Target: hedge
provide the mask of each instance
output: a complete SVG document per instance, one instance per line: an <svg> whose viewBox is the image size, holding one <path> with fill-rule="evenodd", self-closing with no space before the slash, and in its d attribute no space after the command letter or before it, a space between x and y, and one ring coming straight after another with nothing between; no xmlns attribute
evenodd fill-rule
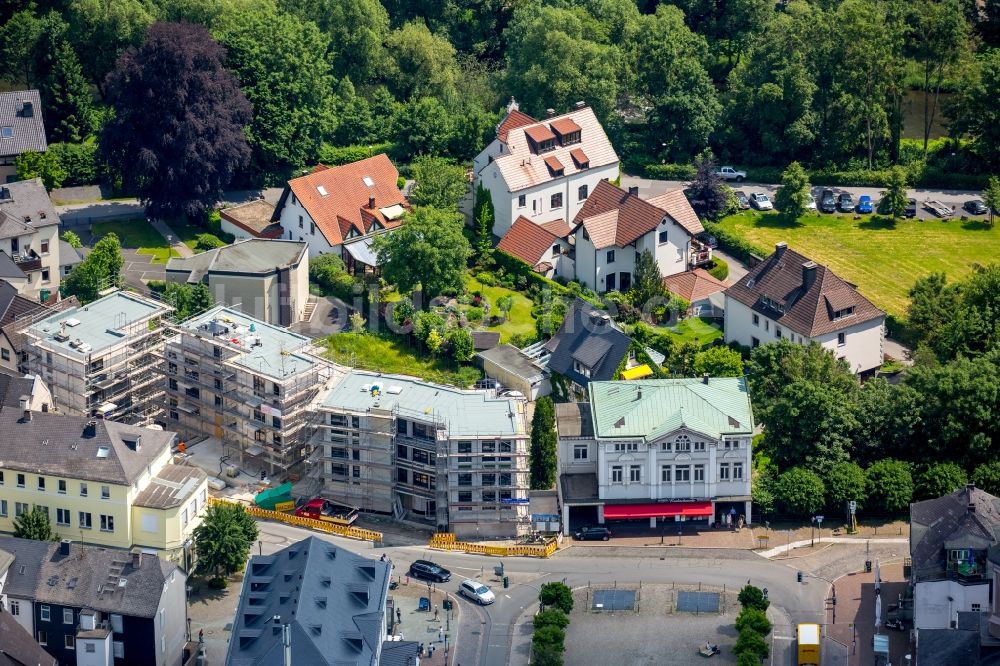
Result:
<svg viewBox="0 0 1000 666"><path fill-rule="evenodd" d="M362 160L384 152L390 152L395 145L390 142L368 145L354 145L337 147L326 144L321 145L318 156L320 162L329 166L337 166Z"/></svg>
<svg viewBox="0 0 1000 666"><path fill-rule="evenodd" d="M695 166L691 164L650 164L645 167L646 176L649 178L667 180L692 180L696 175L697 171Z"/></svg>
<svg viewBox="0 0 1000 666"><path fill-rule="evenodd" d="M753 255L759 258L763 258L770 255L771 251L762 248L744 239L737 234L725 229L721 225L705 220L703 224L706 230L717 239L720 249L745 263L750 262Z"/></svg>
<svg viewBox="0 0 1000 666"><path fill-rule="evenodd" d="M713 265L707 272L720 281L725 281L729 274L729 266L725 261L717 257L713 257Z"/></svg>
<svg viewBox="0 0 1000 666"><path fill-rule="evenodd" d="M556 282L539 274L530 266L525 262L505 252L499 250L494 253L495 262L508 273L515 276L524 276L527 280L529 284L535 284L544 289L548 288L556 295L564 295L568 293L568 289Z"/></svg>

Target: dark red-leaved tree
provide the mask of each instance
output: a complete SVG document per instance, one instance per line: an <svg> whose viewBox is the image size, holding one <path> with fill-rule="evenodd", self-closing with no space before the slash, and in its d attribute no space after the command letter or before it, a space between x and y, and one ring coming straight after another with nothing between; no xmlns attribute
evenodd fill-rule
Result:
<svg viewBox="0 0 1000 666"><path fill-rule="evenodd" d="M123 185L137 193L151 215L159 216L183 214L194 216L216 203L236 171L246 165L251 154L243 129L250 121L252 110L235 77L222 65L226 53L205 28L187 23L153 23L142 46L126 49L105 81L106 98L114 108L114 118L107 123L100 139L101 151L109 166L119 174Z"/></svg>

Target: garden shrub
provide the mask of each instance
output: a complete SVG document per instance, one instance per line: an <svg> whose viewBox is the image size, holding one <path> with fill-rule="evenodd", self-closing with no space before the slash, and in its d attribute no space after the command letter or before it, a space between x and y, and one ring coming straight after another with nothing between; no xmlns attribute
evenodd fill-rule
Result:
<svg viewBox="0 0 1000 666"><path fill-rule="evenodd" d="M198 250L203 251L224 247L226 243L213 234L207 233L200 233L195 236L196 247Z"/></svg>
<svg viewBox="0 0 1000 666"><path fill-rule="evenodd" d="M467 320L471 323L478 323L482 322L484 315L484 308L480 307L473 306L466 309L466 316Z"/></svg>
<svg viewBox="0 0 1000 666"><path fill-rule="evenodd" d="M647 178L666 180L691 180L695 177L697 170L693 164L649 164L644 168Z"/></svg>
<svg viewBox="0 0 1000 666"><path fill-rule="evenodd" d="M746 240L739 235L725 229L721 225L705 220L704 225L706 230L717 239L720 249L740 260L746 262L750 261L755 256L761 258L769 256L772 252L762 248Z"/></svg>
<svg viewBox="0 0 1000 666"><path fill-rule="evenodd" d="M489 272L481 272L476 274L476 280L485 286L496 286L497 280L494 274Z"/></svg>
<svg viewBox="0 0 1000 666"><path fill-rule="evenodd" d="M718 257L714 257L712 266L708 271L708 273L720 281L724 281L727 279L729 272L729 266L725 261Z"/></svg>
<svg viewBox="0 0 1000 666"><path fill-rule="evenodd" d="M384 152L391 152L395 146L390 142L368 145L354 145L335 147L328 144L322 144L318 152L319 162L329 166L336 166L356 162Z"/></svg>

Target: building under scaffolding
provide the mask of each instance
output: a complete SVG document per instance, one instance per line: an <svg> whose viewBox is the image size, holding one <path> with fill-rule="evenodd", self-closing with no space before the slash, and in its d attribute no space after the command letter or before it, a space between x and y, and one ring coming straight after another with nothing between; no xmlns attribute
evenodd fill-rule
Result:
<svg viewBox="0 0 1000 666"><path fill-rule="evenodd" d="M354 371L346 375L325 397L317 410L315 447L321 448L325 494L338 501L356 506L361 510L393 515L397 519L415 520L468 537L510 537L525 533L530 527L528 512L528 446L524 399L496 396L486 391L469 391L424 382L414 378Z"/></svg>
<svg viewBox="0 0 1000 666"><path fill-rule="evenodd" d="M310 406L332 374L333 367L323 359L310 353L312 339L222 306L217 306L172 327L173 335L166 344L164 369L167 379L167 425L183 434L213 436L221 440L228 454L242 467L272 475L286 472L307 459L310 453Z"/></svg>
<svg viewBox="0 0 1000 666"><path fill-rule="evenodd" d="M169 306L132 293L114 292L87 305L69 308L39 319L25 329L26 347L25 371L42 377L49 385L54 401L65 414L92 416L136 424L148 424L156 420L162 406L163 384L157 367L163 342L163 318L174 310Z"/></svg>

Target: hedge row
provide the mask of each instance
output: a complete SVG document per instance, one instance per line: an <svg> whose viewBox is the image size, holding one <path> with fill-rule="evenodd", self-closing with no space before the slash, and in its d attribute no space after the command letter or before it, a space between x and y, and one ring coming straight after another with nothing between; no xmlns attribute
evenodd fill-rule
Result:
<svg viewBox="0 0 1000 666"><path fill-rule="evenodd" d="M746 240L737 234L725 229L717 223L706 220L703 223L706 230L717 239L720 248L727 253L745 263L750 262L754 257L761 258L768 256L771 252Z"/></svg>
<svg viewBox="0 0 1000 666"><path fill-rule="evenodd" d="M320 162L329 166L337 166L362 160L384 152L389 152L394 148L394 144L390 142L368 145L356 145L336 147L324 143L320 148L318 156Z"/></svg>
<svg viewBox="0 0 1000 666"><path fill-rule="evenodd" d="M502 251L498 250L494 254L495 262L508 273L515 276L524 276L527 280L529 284L534 284L544 289L546 288L551 289L552 293L556 295L565 295L568 291L566 287L552 280L541 275L525 262Z"/></svg>

